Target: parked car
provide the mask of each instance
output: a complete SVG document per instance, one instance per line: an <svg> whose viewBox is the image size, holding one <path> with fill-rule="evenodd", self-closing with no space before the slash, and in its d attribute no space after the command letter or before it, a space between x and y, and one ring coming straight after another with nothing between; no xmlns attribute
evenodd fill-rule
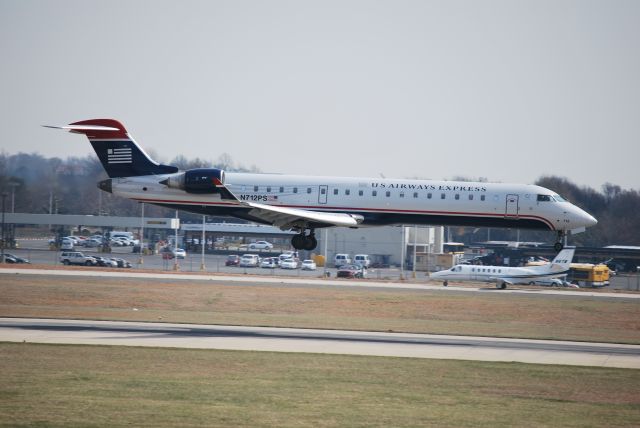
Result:
<svg viewBox="0 0 640 428"><path fill-rule="evenodd" d="M296 259L292 258L287 258L289 259L285 259L280 262L280 267L283 269L297 269L298 267L298 262Z"/></svg>
<svg viewBox="0 0 640 428"><path fill-rule="evenodd" d="M91 256L87 256L80 252L68 251L62 251L60 258L60 262L65 265L69 265L73 264L80 265L94 266L97 265L97 260Z"/></svg>
<svg viewBox="0 0 640 428"><path fill-rule="evenodd" d="M75 245L73 240L67 238L63 238L61 244L60 249L63 250L73 250Z"/></svg>
<svg viewBox="0 0 640 428"><path fill-rule="evenodd" d="M125 246L125 243L119 239L114 238L110 238L112 239L109 239L109 245L113 247L118 247Z"/></svg>
<svg viewBox="0 0 640 428"><path fill-rule="evenodd" d="M108 258L97 256L94 258L97 260L97 264L98 266L109 267L117 267L118 263L114 260Z"/></svg>
<svg viewBox="0 0 640 428"><path fill-rule="evenodd" d="M5 263L14 264L20 264L24 263L29 264L30 262L28 259L22 258L9 253L5 253L5 257L4 261Z"/></svg>
<svg viewBox="0 0 640 428"><path fill-rule="evenodd" d="M366 269L361 266L357 265L345 265L338 269L337 273L337 277L348 278L364 278L366 275Z"/></svg>
<svg viewBox="0 0 640 428"><path fill-rule="evenodd" d="M356 254L354 257L354 264L362 266L366 268L369 268L371 262L368 255L366 254Z"/></svg>
<svg viewBox="0 0 640 428"><path fill-rule="evenodd" d="M538 285L556 287L560 287L579 288L579 286L571 283L565 280L558 278L554 278L550 279L540 279L528 284L533 285Z"/></svg>
<svg viewBox="0 0 640 428"><path fill-rule="evenodd" d="M299 257L298 256L297 252L291 251L286 251L284 252L278 256L278 264L280 265L283 260L289 259L291 258L296 259Z"/></svg>
<svg viewBox="0 0 640 428"><path fill-rule="evenodd" d="M163 253L163 258L167 258L170 259L175 258L182 259L186 258L186 252L184 249L178 248L176 249L168 247L164 247L161 251L162 255Z"/></svg>
<svg viewBox="0 0 640 428"><path fill-rule="evenodd" d="M111 260L116 262L117 263L117 267L122 268L131 268L132 266L130 262L124 259L120 258L111 258Z"/></svg>
<svg viewBox="0 0 640 428"><path fill-rule="evenodd" d="M244 254L240 259L239 267L258 267L260 260L260 259L257 255L253 254Z"/></svg>
<svg viewBox="0 0 640 428"><path fill-rule="evenodd" d="M236 255L229 255L226 260L225 262L225 266L238 266L240 262L240 256Z"/></svg>
<svg viewBox="0 0 640 428"><path fill-rule="evenodd" d="M262 268L268 268L273 269L278 267L278 259L274 257L269 257L271 258L264 258L261 263L260 266Z"/></svg>
<svg viewBox="0 0 640 428"><path fill-rule="evenodd" d="M126 237L122 236L117 236L119 237L112 238L110 239L120 242L122 246L133 246L135 245L135 241Z"/></svg>
<svg viewBox="0 0 640 428"><path fill-rule="evenodd" d="M102 245L102 238L99 239L95 238L91 238L86 240L85 240L82 245L85 247L98 247Z"/></svg>
<svg viewBox="0 0 640 428"><path fill-rule="evenodd" d="M303 260L301 267L302 270L316 270L317 267L315 262L313 260L307 259L308 260Z"/></svg>
<svg viewBox="0 0 640 428"><path fill-rule="evenodd" d="M273 244L270 243L266 241L258 241L253 243L249 244L248 248L251 250L262 250L266 249L269 250L273 248Z"/></svg>
<svg viewBox="0 0 640 428"><path fill-rule="evenodd" d="M351 259L349 255L350 254L336 254L334 258L334 263L336 268L340 268L342 266L351 264Z"/></svg>

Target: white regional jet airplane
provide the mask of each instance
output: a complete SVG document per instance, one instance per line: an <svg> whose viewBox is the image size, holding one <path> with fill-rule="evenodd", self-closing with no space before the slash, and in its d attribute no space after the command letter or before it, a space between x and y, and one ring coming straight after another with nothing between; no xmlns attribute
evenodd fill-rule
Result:
<svg viewBox="0 0 640 428"><path fill-rule="evenodd" d="M111 119L93 119L73 123L66 126L48 126L86 135L110 178L99 182L98 188L134 200L206 215L230 216L279 227L283 230L293 229L299 232L292 239L293 248L311 250L316 247L315 229L334 226L357 227L397 224L420 224L539 229L557 231L557 252L563 247L562 239L568 231L578 232L597 223L595 218L548 189L533 185L396 179L327 177L225 172L215 168L201 168L183 171L174 166L158 164L141 149L119 121Z"/></svg>
<svg viewBox="0 0 640 428"><path fill-rule="evenodd" d="M575 248L566 248L559 252L551 263L539 266L519 267L493 266L471 265L457 265L449 269L433 273L429 276L434 279L442 279L444 286L448 285L448 281L472 281L491 282L496 283L496 286L503 289L507 287L507 284L533 284L537 281L563 277L567 275L569 271L571 262L574 256Z"/></svg>

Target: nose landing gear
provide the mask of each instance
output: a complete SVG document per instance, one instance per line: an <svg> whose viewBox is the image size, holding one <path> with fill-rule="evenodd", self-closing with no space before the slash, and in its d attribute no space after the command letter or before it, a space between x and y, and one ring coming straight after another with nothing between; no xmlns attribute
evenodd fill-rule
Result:
<svg viewBox="0 0 640 428"><path fill-rule="evenodd" d="M560 252L564 247L566 243L567 231L563 230L559 230L557 233L557 237L556 241L554 245L554 250L558 252Z"/></svg>
<svg viewBox="0 0 640 428"><path fill-rule="evenodd" d="M315 237L315 233L313 229L311 229L309 235L306 235L304 230L297 234L292 237L291 242L292 246L297 250L306 250L311 251L317 247L317 240Z"/></svg>

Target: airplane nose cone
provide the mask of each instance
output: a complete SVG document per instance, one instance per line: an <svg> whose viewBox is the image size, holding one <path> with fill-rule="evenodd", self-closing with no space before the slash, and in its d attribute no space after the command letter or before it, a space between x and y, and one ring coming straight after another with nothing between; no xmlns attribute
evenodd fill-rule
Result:
<svg viewBox="0 0 640 428"><path fill-rule="evenodd" d="M587 215L587 227L595 226L598 222L597 219L592 216L588 214Z"/></svg>

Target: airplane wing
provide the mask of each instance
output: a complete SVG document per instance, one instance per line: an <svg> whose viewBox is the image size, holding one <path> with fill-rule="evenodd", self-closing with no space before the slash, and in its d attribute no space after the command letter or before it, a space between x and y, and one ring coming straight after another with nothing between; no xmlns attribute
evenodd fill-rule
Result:
<svg viewBox="0 0 640 428"><path fill-rule="evenodd" d="M489 282L493 282L498 284L503 283L510 285L512 285L516 282L512 279L514 278L504 277L490 277L489 280Z"/></svg>
<svg viewBox="0 0 640 428"><path fill-rule="evenodd" d="M356 227L363 221L363 217L359 215L343 213L327 212L320 212L294 208L281 207L264 204L243 201L241 204L252 208L248 213L253 216L269 222L283 230L287 230L296 227L304 227L309 224L314 224L318 227L325 226L335 226Z"/></svg>

